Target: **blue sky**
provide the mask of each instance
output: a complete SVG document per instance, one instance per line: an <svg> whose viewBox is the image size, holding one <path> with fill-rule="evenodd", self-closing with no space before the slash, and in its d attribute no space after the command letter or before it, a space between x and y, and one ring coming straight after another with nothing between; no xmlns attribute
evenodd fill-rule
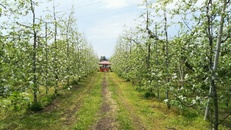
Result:
<svg viewBox="0 0 231 130"><path fill-rule="evenodd" d="M79 31L83 33L88 40L92 45L96 53L100 56L104 56L108 57L112 56L114 49L118 36L122 33L124 25L130 26L134 24L134 20L140 15L141 9L138 5L143 1L139 0L55 0L55 2L58 6L57 7L57 11L60 10L69 13L73 3L75 6L75 17L77 21Z"/></svg>
<svg viewBox="0 0 231 130"><path fill-rule="evenodd" d="M93 46L94 49L98 55L99 56L103 56L110 57L113 53L117 38L122 33L124 24L125 25L129 25L134 24L134 19L137 18L140 13L140 9L138 7L140 0L79 0L75 3L77 7L76 10L76 16L78 24L79 30L80 31L84 33L86 37ZM78 6L79 3L79 8Z"/></svg>
<svg viewBox="0 0 231 130"><path fill-rule="evenodd" d="M56 12L60 12L56 15L62 16L64 13L69 16L71 8L74 4L75 12L74 16L77 21L78 31L84 34L84 35L92 46L98 56L102 56L111 57L114 51L114 48L116 44L117 39L123 30L125 25L131 27L136 26L135 21L139 16L143 10L142 8L138 6L144 0L54 0L56 7ZM47 2L53 0L34 0L40 2L39 6L36 9L36 14L37 18L45 17L47 7L52 13L52 2ZM20 19L26 22L31 22L30 14L28 17ZM170 34L176 31L176 27L173 27L170 32ZM168 8L174 8L174 4L173 4ZM156 17L155 20L159 20ZM153 5L156 7L157 5Z"/></svg>
<svg viewBox="0 0 231 130"><path fill-rule="evenodd" d="M122 32L125 25L130 26L135 25L134 19L138 18L142 10L138 5L143 1L141 0L54 0L55 5L57 14L57 18L63 16L64 14L69 15L73 4L75 8L75 12L74 16L77 21L78 31L82 33L93 47L96 53L99 57L102 56L111 57L113 53L116 42L118 37ZM53 10L53 0L33 0L40 3L35 9L37 18L44 18L47 13L47 10L50 10L51 14ZM20 17L19 21L26 24L32 22L32 15L28 15L24 17ZM0 22L5 21L8 23L14 21L13 16L2 16ZM14 4L14 0L8 0L13 4Z"/></svg>

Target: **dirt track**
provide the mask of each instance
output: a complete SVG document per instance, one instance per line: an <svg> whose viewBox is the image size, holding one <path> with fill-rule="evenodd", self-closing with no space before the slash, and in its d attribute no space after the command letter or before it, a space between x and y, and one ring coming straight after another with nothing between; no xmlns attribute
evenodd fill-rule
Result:
<svg viewBox="0 0 231 130"><path fill-rule="evenodd" d="M144 99L142 93L136 91L132 84L119 77L114 73L96 73L91 76L83 80L69 91L65 90L60 91L59 96L54 99L52 103L39 112L35 113L17 113L17 115L5 117L0 124L0 129L36 130L51 129L62 129L67 130L71 129L82 130L118 130L122 129L127 130L133 130L178 129L206 129L206 122L201 125L191 125L198 123L198 119L194 120L190 119L190 120L177 114L174 110L171 111L167 109L165 104L158 102L153 99L149 100Z"/></svg>
<svg viewBox="0 0 231 130"><path fill-rule="evenodd" d="M102 90L103 102L98 114L96 114L100 117L94 125L92 129L99 130L115 130L120 129L120 125L117 121L117 115L119 110L122 109L124 109L129 112L129 117L127 117L127 120L130 120L132 125L133 129L140 130L144 130L145 128L142 122L138 116L136 116L136 115L133 110L134 110L133 106L130 104L129 103L124 96L119 87L119 85L110 75L110 73L104 73L104 75L102 81ZM116 91L117 92L113 94L117 94L120 100L116 102L112 97L112 93L109 88L112 87L116 87L114 86L110 86L108 82L110 82L109 81L114 83L112 84L117 84ZM123 104L121 108L118 107L117 103Z"/></svg>
<svg viewBox="0 0 231 130"><path fill-rule="evenodd" d="M116 118L117 110L118 110L116 102L112 99L111 94L111 93L108 88L108 84L107 80L108 78L105 73L102 82L102 88L103 102L99 112L100 117L101 117L96 123L96 124L93 129L98 130L114 130L118 129L118 123L116 122Z"/></svg>

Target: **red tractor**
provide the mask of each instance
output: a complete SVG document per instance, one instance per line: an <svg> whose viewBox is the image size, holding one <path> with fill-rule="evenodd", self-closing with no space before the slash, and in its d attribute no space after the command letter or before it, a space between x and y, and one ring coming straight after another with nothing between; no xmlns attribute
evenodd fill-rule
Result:
<svg viewBox="0 0 231 130"><path fill-rule="evenodd" d="M99 71L102 72L110 72L111 70L110 65L112 64L110 62L106 61L101 61L100 63L99 61L100 69Z"/></svg>

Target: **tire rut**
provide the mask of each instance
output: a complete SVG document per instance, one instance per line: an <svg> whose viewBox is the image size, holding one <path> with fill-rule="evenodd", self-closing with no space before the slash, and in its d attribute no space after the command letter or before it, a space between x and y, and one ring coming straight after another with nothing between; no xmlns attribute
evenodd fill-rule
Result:
<svg viewBox="0 0 231 130"><path fill-rule="evenodd" d="M118 128L118 123L116 121L116 114L118 110L117 108L117 104L116 104L115 100L113 100L111 95L112 95L108 88L107 77L105 72L102 82L102 90L103 102L98 114L101 118L96 122L92 129L97 130L117 130Z"/></svg>
<svg viewBox="0 0 231 130"><path fill-rule="evenodd" d="M127 117L130 118L133 124L134 129L137 130L145 130L147 129L143 123L143 122L137 114L136 115L135 109L132 105L125 97L120 87L120 86L119 82L115 80L111 75L110 78L114 85L115 83L116 87L116 94L118 94L118 98L119 96L121 102L123 106L123 109L125 109L129 112L130 116L131 117Z"/></svg>

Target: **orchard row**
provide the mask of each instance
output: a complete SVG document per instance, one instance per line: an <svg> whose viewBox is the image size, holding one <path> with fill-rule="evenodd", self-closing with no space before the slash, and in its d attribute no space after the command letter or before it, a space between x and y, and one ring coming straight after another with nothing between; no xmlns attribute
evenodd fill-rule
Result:
<svg viewBox="0 0 231 130"><path fill-rule="evenodd" d="M1 3L0 10L1 15L0 19L2 20L0 27L1 28L0 37L0 95L1 99L0 106L7 109L14 107L15 110L28 104L32 104L29 107L33 109L41 109L42 105L41 95L47 95L47 97L52 97L58 94L61 86L68 89L72 88L71 84L76 83L82 78L85 77L97 69L98 58L93 49L84 36L78 31L75 18L74 17L74 6L71 10L69 14L61 14L56 12L56 6L54 2L51 10L45 11L44 18L36 15L36 8L39 8L39 4L32 0L23 1L23 0L9 1L5 0ZM40 14L43 11L39 10ZM48 98L45 100L52 100Z"/></svg>
<svg viewBox="0 0 231 130"><path fill-rule="evenodd" d="M155 96L166 103L168 107L174 106L178 107L180 111L185 112L194 109L198 115L204 115L204 119L209 119L213 125L214 129L218 129L218 125L222 123L225 125L223 121L230 122L231 118L227 118L231 113L230 109L231 103L230 97L231 95L231 38L231 11L231 4L229 0L211 0L205 1L189 0L175 0L171 1L165 0L160 0L156 2L146 1L143 4L144 9L137 21L137 25L132 27L127 28L124 32L118 39L114 54L111 59L112 65L112 69L121 76L137 85L137 89L147 91L146 96Z"/></svg>

